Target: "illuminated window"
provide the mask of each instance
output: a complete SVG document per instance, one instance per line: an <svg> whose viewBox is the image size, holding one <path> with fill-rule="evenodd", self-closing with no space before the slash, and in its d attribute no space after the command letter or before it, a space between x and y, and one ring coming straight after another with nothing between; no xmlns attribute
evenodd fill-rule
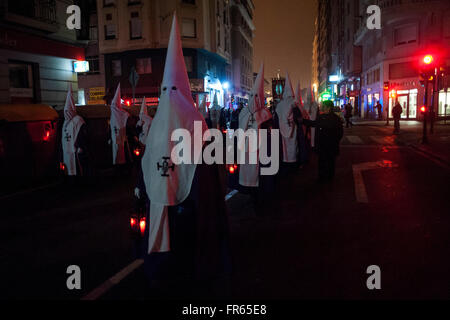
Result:
<svg viewBox="0 0 450 320"><path fill-rule="evenodd" d="M136 70L138 74L150 74L152 73L151 58L139 58L137 59L136 60Z"/></svg>

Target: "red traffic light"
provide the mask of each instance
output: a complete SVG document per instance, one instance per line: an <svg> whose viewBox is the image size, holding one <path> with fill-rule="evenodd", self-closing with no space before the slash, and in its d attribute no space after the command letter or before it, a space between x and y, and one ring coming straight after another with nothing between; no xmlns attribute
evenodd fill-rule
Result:
<svg viewBox="0 0 450 320"><path fill-rule="evenodd" d="M432 55L427 55L423 58L423 62L426 64L431 64L433 61L434 60Z"/></svg>
<svg viewBox="0 0 450 320"><path fill-rule="evenodd" d="M427 107L426 106L422 106L420 109L421 114L422 113L425 113L427 111Z"/></svg>

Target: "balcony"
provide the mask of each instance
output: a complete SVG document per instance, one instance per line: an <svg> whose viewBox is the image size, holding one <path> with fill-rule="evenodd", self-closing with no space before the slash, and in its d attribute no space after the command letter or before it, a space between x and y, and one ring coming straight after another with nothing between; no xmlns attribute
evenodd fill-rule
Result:
<svg viewBox="0 0 450 320"><path fill-rule="evenodd" d="M4 19L9 22L16 24L23 25L32 28L51 33L58 32L58 26L56 14L56 0L9 0L5 3L4 14Z"/></svg>

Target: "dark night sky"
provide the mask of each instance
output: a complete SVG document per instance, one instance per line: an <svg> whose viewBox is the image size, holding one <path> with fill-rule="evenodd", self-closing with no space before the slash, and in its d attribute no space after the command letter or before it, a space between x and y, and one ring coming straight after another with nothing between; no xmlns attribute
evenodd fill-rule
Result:
<svg viewBox="0 0 450 320"><path fill-rule="evenodd" d="M314 31L314 21L316 13L316 0L253 0L255 5L255 12L254 21L256 29L254 41L254 68L256 73L259 70L260 62L264 61L265 65L265 78L269 80L277 75L277 69L281 70L280 75L284 77L287 70L290 74L293 86L296 86L297 80L301 80L301 87L309 86L311 75L312 44Z"/></svg>

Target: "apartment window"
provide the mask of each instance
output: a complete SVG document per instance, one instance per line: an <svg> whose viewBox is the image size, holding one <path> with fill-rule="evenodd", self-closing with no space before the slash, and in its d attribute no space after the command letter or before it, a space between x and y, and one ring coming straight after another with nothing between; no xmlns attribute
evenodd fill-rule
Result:
<svg viewBox="0 0 450 320"><path fill-rule="evenodd" d="M111 21L112 19L112 14L106 14L106 19L107 21Z"/></svg>
<svg viewBox="0 0 450 320"><path fill-rule="evenodd" d="M96 25L90 25L89 28L89 39L92 40L98 40L98 26Z"/></svg>
<svg viewBox="0 0 450 320"><path fill-rule="evenodd" d="M398 79L412 77L417 77L418 72L414 62L403 62L405 63L400 63L390 64L389 67L389 78L392 79Z"/></svg>
<svg viewBox="0 0 450 320"><path fill-rule="evenodd" d="M111 6L115 4L115 0L104 0L104 6Z"/></svg>
<svg viewBox="0 0 450 320"><path fill-rule="evenodd" d="M140 19L139 18L139 13L137 12L133 12L131 13L130 28L130 39L132 40L137 39L141 39L142 37L142 23Z"/></svg>
<svg viewBox="0 0 450 320"><path fill-rule="evenodd" d="M407 26L398 28L394 30L394 36L395 44L396 46L414 43L418 42L417 41L417 26L415 25L410 25L412 26Z"/></svg>
<svg viewBox="0 0 450 320"><path fill-rule="evenodd" d="M185 18L187 19L182 19L182 37L187 38L196 38L196 20L194 19L189 19Z"/></svg>
<svg viewBox="0 0 450 320"><path fill-rule="evenodd" d="M116 37L116 25L114 24L107 24L109 25L105 25L105 40L109 40L117 38Z"/></svg>
<svg viewBox="0 0 450 320"><path fill-rule="evenodd" d="M9 63L9 79L11 88L31 88L33 81L32 67L30 64L20 63Z"/></svg>
<svg viewBox="0 0 450 320"><path fill-rule="evenodd" d="M185 63L186 67L186 69L188 73L193 72L193 57L191 56L184 56Z"/></svg>
<svg viewBox="0 0 450 320"><path fill-rule="evenodd" d="M112 60L112 75L116 77L122 75L122 69L121 60Z"/></svg>
<svg viewBox="0 0 450 320"><path fill-rule="evenodd" d="M97 56L88 56L90 57L86 57L87 62L88 60L89 66L89 73L99 73L99 57Z"/></svg>
<svg viewBox="0 0 450 320"><path fill-rule="evenodd" d="M136 59L136 70L138 74L150 74L152 73L151 58L147 58L149 57L145 58L140 58Z"/></svg>

